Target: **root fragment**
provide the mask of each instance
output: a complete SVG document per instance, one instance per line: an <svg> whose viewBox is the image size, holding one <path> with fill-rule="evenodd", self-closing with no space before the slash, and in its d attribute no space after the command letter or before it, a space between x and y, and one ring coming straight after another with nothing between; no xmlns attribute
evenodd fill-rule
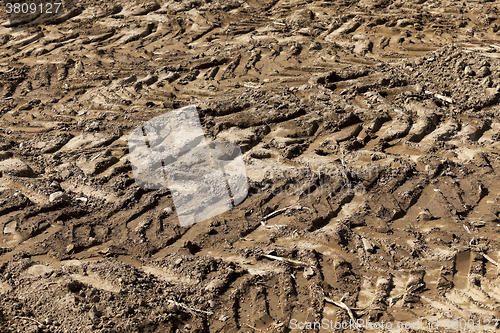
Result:
<svg viewBox="0 0 500 333"><path fill-rule="evenodd" d="M246 323L245 322L245 326L246 326L255 330L258 331L262 332L262 330L250 325Z"/></svg>
<svg viewBox="0 0 500 333"><path fill-rule="evenodd" d="M201 310L193 308L190 307L185 304L177 302L174 300L169 300L166 302L171 303L182 308L186 310L190 313L194 315L196 315L199 313L205 314L208 315L213 315L213 312Z"/></svg>
<svg viewBox="0 0 500 333"><path fill-rule="evenodd" d="M300 210L302 209L306 209L311 210L310 208L297 205L299 206L289 206L275 211L265 216L262 220L265 221L290 209Z"/></svg>
<svg viewBox="0 0 500 333"><path fill-rule="evenodd" d="M326 297L325 296L325 301L329 303L333 304L345 310L348 314L351 320L355 321L356 323L356 319L353 314L350 308L343 302L343 298L338 302L335 301L330 298Z"/></svg>

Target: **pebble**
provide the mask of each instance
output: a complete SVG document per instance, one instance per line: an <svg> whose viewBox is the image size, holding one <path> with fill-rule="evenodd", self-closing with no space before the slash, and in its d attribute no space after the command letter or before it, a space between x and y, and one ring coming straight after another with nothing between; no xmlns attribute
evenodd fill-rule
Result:
<svg viewBox="0 0 500 333"><path fill-rule="evenodd" d="M418 84L416 85L415 86L415 91L417 94L421 94L423 90L423 89L422 85Z"/></svg>
<svg viewBox="0 0 500 333"><path fill-rule="evenodd" d="M65 192L61 191L59 191L52 193L49 197L49 201L52 202L61 201L65 201L69 199L69 197Z"/></svg>
<svg viewBox="0 0 500 333"><path fill-rule="evenodd" d="M477 75L482 78L483 77L485 77L491 74L491 72L489 68L490 67L484 66L482 66L478 71Z"/></svg>
<svg viewBox="0 0 500 333"><path fill-rule="evenodd" d="M313 267L306 267L304 270L303 275L306 280L308 280L313 276L314 276L315 273L313 269L311 268Z"/></svg>
<svg viewBox="0 0 500 333"><path fill-rule="evenodd" d="M373 47L373 42L369 40L367 40L365 41L356 43L354 50L355 53L361 54L365 54L371 52Z"/></svg>
<svg viewBox="0 0 500 333"><path fill-rule="evenodd" d="M425 209L421 211L418 216L418 219L424 221L428 221L433 219L433 217L429 210L427 209Z"/></svg>
<svg viewBox="0 0 500 333"><path fill-rule="evenodd" d="M95 306L92 306L92 307L88 313L90 319L93 321L97 320L100 316L101 315L99 311L97 310Z"/></svg>
<svg viewBox="0 0 500 333"><path fill-rule="evenodd" d="M466 68L465 62L463 60L459 60L456 64L456 68L458 69L462 69Z"/></svg>
<svg viewBox="0 0 500 333"><path fill-rule="evenodd" d="M367 239L366 238L362 238L363 245L366 252L370 253L374 253L375 250L372 243Z"/></svg>
<svg viewBox="0 0 500 333"><path fill-rule="evenodd" d="M483 83L481 83L483 87L491 87L493 83L491 78L492 77L488 76L481 82Z"/></svg>
<svg viewBox="0 0 500 333"><path fill-rule="evenodd" d="M263 159L272 157L270 151L265 150L261 149L255 149L257 150L253 150L250 155L251 155L251 157L258 159Z"/></svg>
<svg viewBox="0 0 500 333"><path fill-rule="evenodd" d="M500 94L500 89L498 88L487 88L485 92L487 96L488 95L491 96L497 96L497 98Z"/></svg>
<svg viewBox="0 0 500 333"><path fill-rule="evenodd" d="M474 76L475 74L473 70L472 70L470 66L466 66L464 70L464 74L470 76Z"/></svg>
<svg viewBox="0 0 500 333"><path fill-rule="evenodd" d="M310 51L315 50L320 50L321 48L321 44L317 42L314 42L310 44L309 49Z"/></svg>
<svg viewBox="0 0 500 333"><path fill-rule="evenodd" d="M66 249L66 253L70 253L74 250L74 246L75 245L71 244L67 246Z"/></svg>
<svg viewBox="0 0 500 333"><path fill-rule="evenodd" d="M173 303L168 303L166 307L166 311L169 312L174 313L178 311L179 310L179 306L177 304Z"/></svg>

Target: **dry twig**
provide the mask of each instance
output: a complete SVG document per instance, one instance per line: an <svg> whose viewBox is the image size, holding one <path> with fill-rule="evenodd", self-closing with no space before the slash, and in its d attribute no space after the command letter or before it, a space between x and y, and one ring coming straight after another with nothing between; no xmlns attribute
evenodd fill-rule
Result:
<svg viewBox="0 0 500 333"><path fill-rule="evenodd" d="M356 322L356 320L350 308L343 302L343 298L338 302L335 301L330 298L326 297L325 296L324 300L339 307L347 311L348 315L349 315L350 319Z"/></svg>
<svg viewBox="0 0 500 333"><path fill-rule="evenodd" d="M262 330L250 325L246 323L245 322L246 327L247 325L248 327L258 331L262 332Z"/></svg>
<svg viewBox="0 0 500 333"><path fill-rule="evenodd" d="M398 295L390 298L389 301L389 307L391 307L397 303L405 294L405 293Z"/></svg>
<svg viewBox="0 0 500 333"><path fill-rule="evenodd" d="M41 326L43 326L43 324L35 319L27 317L18 316L14 316L13 319L23 319L32 321L36 323Z"/></svg>
<svg viewBox="0 0 500 333"><path fill-rule="evenodd" d="M294 265L301 266L309 266L314 267L304 262L299 261L285 258L271 255L262 255L265 257L269 259L271 259L280 261L290 263Z"/></svg>
<svg viewBox="0 0 500 333"><path fill-rule="evenodd" d="M310 208L309 207L297 206L289 206L275 211L265 216L262 220L265 221L279 214L288 210L289 209L294 209L298 210L302 209L306 209L310 210Z"/></svg>
<svg viewBox="0 0 500 333"><path fill-rule="evenodd" d="M348 176L347 175L347 171L346 173L347 167L344 159L345 155L344 149L341 149L341 154L342 156L340 160L341 160L342 168L342 172L344 180L348 186L348 188L351 188L351 183Z"/></svg>
<svg viewBox="0 0 500 333"><path fill-rule="evenodd" d="M433 96L446 102L453 105L454 101L452 98L438 94L439 93L435 93L426 90L425 93L429 95L433 95Z"/></svg>
<svg viewBox="0 0 500 333"><path fill-rule="evenodd" d="M261 225L268 229L272 229L275 228L279 229L284 227L287 225L268 225L263 221L261 221Z"/></svg>
<svg viewBox="0 0 500 333"><path fill-rule="evenodd" d="M191 314L196 315L196 313L202 313L208 315L213 315L213 312L201 310L189 307L185 304L177 302L173 300L169 300L166 302L171 303L172 303L184 309L188 310Z"/></svg>
<svg viewBox="0 0 500 333"><path fill-rule="evenodd" d="M499 267L499 264L494 260L492 258L485 254L483 254L483 257L489 261L496 266Z"/></svg>

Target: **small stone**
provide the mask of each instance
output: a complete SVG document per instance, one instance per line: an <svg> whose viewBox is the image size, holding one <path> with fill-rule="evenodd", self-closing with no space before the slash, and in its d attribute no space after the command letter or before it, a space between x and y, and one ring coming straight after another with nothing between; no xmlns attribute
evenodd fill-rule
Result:
<svg viewBox="0 0 500 333"><path fill-rule="evenodd" d="M462 69L466 68L466 65L464 61L463 60L459 60L456 64L456 68L460 70L464 70Z"/></svg>
<svg viewBox="0 0 500 333"><path fill-rule="evenodd" d="M49 325L50 325L54 322L53 321L50 317L48 317L44 320L44 324Z"/></svg>
<svg viewBox="0 0 500 333"><path fill-rule="evenodd" d="M176 304L174 303L170 303L170 301L167 305L166 310L168 312L174 313L178 311L179 310L179 306Z"/></svg>
<svg viewBox="0 0 500 333"><path fill-rule="evenodd" d="M321 44L317 42L312 42L309 47L309 49L310 51L315 50L320 50L321 48Z"/></svg>
<svg viewBox="0 0 500 333"><path fill-rule="evenodd" d="M263 159L272 157L270 151L262 149L255 149L250 153L251 157L258 159Z"/></svg>
<svg viewBox="0 0 500 333"><path fill-rule="evenodd" d="M486 91L486 95L493 96L497 96L497 98L500 94L500 89L498 88L487 88Z"/></svg>
<svg viewBox="0 0 500 333"><path fill-rule="evenodd" d="M223 280L217 278L208 283L207 286L205 288L206 291L212 292L220 289L224 287L225 283Z"/></svg>
<svg viewBox="0 0 500 333"><path fill-rule="evenodd" d="M68 254L72 252L74 250L74 246L73 244L69 244L66 248L66 253L68 253Z"/></svg>
<svg viewBox="0 0 500 333"><path fill-rule="evenodd" d="M434 218L428 209L425 209L421 211L418 216L418 219L422 221L428 221L434 219Z"/></svg>
<svg viewBox="0 0 500 333"><path fill-rule="evenodd" d="M487 87L487 88L491 87L493 83L491 78L492 77L488 76L487 77L483 79L482 83L481 83L483 87Z"/></svg>
<svg viewBox="0 0 500 333"><path fill-rule="evenodd" d="M464 74L470 76L474 76L475 74L471 67L470 66L466 66L464 70Z"/></svg>
<svg viewBox="0 0 500 333"><path fill-rule="evenodd" d="M375 250L372 243L367 239L366 238L362 238L363 246L366 252L370 253L374 253L375 251Z"/></svg>
<svg viewBox="0 0 500 333"><path fill-rule="evenodd" d="M222 314L218 319L219 321L224 322L230 318L231 317Z"/></svg>
<svg viewBox="0 0 500 333"><path fill-rule="evenodd" d="M418 84L416 84L415 87L415 91L417 94L421 94L423 90L423 89L422 85Z"/></svg>
<svg viewBox="0 0 500 333"><path fill-rule="evenodd" d="M17 227L17 222L15 221L11 221L5 225L4 230L3 229L4 234L15 234Z"/></svg>
<svg viewBox="0 0 500 333"><path fill-rule="evenodd" d="M93 321L97 320L101 315L101 314L93 305L88 314L89 314L89 318Z"/></svg>
<svg viewBox="0 0 500 333"><path fill-rule="evenodd" d="M69 197L65 192L61 191L59 191L52 193L49 197L49 201L51 202L62 201L66 201L70 198Z"/></svg>
<svg viewBox="0 0 500 333"><path fill-rule="evenodd" d="M314 276L315 273L312 267L306 267L304 270L303 275L306 280L308 280L313 276Z"/></svg>
<svg viewBox="0 0 500 333"><path fill-rule="evenodd" d="M367 40L365 41L356 43L354 50L355 53L361 54L365 54L371 52L373 47L373 42L369 40Z"/></svg>
<svg viewBox="0 0 500 333"><path fill-rule="evenodd" d="M485 77L491 74L491 72L489 68L490 67L484 66L482 66L478 71L477 75L482 78L483 77Z"/></svg>
<svg viewBox="0 0 500 333"><path fill-rule="evenodd" d="M72 174L70 170L64 170L62 171L61 171L59 175L60 175L62 179L64 179L68 178Z"/></svg>

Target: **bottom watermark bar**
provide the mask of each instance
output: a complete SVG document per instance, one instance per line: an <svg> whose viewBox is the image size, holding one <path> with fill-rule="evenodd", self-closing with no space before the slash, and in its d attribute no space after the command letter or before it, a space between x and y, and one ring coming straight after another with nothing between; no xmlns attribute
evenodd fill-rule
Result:
<svg viewBox="0 0 500 333"><path fill-rule="evenodd" d="M476 320L470 319L441 319L421 321L379 321L373 322L369 320L360 319L345 321L335 321L325 318L321 321L312 322L306 321L299 321L295 319L290 320L289 328L292 330L298 329L302 330L307 329L338 330L357 330L361 329L370 330L393 330L391 329L422 330L453 329L481 329L486 330L499 328L499 319L480 319Z"/></svg>

